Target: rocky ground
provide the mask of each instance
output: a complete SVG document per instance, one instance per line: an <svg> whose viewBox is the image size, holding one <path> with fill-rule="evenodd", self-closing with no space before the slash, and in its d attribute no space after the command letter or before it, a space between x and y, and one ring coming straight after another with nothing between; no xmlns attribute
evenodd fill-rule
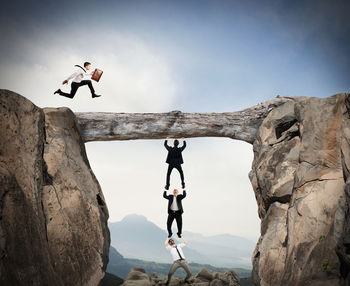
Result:
<svg viewBox="0 0 350 286"><path fill-rule="evenodd" d="M218 272L212 272L204 268L197 274L197 275L189 279L189 283L185 283L183 278L176 278L178 277L171 278L170 286L188 285L207 286L235 286L240 285L240 280L238 276L234 271ZM161 279L154 273L148 276L143 268L133 268L129 273L122 285L127 286L156 286L154 285L162 286L166 285L167 279Z"/></svg>

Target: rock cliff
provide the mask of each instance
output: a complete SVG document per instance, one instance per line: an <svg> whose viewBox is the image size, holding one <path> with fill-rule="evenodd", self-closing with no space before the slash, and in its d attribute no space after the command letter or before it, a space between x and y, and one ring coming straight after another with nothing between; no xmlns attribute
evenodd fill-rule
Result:
<svg viewBox="0 0 350 286"><path fill-rule="evenodd" d="M261 235L253 256L253 277L256 285L349 285L349 243L349 200L350 134L350 120L347 107L348 95L341 94L327 98L295 98L271 111L259 128L254 145L254 159L250 176L255 192L261 220Z"/></svg>
<svg viewBox="0 0 350 286"><path fill-rule="evenodd" d="M100 187L90 168L74 114L69 109L40 109L24 98L12 92L1 90L0 95L0 208L0 285L98 285L103 276L108 261L109 233L107 225L108 213Z"/></svg>
<svg viewBox="0 0 350 286"><path fill-rule="evenodd" d="M85 153L84 142L98 140L154 139L167 135L188 137L205 136L218 136L242 140L253 144L254 158L249 176L254 189L261 221L261 235L253 255L253 280L255 285L350 285L350 94L340 94L326 98L283 97L271 100L239 112L207 114L174 112L159 114L72 113L69 109L40 109L24 98L12 92L1 90L0 95L0 204L0 285L7 285L41 285L73 285L97 285L103 276L108 257L109 235L107 224L108 213L101 189L91 170Z"/></svg>

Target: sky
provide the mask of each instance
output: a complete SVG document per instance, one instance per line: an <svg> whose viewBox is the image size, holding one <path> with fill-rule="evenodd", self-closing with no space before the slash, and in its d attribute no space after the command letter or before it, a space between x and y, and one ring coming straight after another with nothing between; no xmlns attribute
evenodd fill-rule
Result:
<svg viewBox="0 0 350 286"><path fill-rule="evenodd" d="M232 1L189 0L185 1L136 0L120 1L30 1L1 1L0 20L0 88L12 90L26 97L40 107L54 107L67 106L74 111L127 112L167 112L173 110L188 112L220 112L240 110L276 96L306 96L325 97L350 90L350 23L348 19L350 2L343 0L284 1L280 0ZM255 241L259 238L260 226L254 194L248 176L253 158L252 146L244 142L221 138L196 138L187 140L188 146L184 152L184 167L188 196L184 202L184 230L208 235L226 233L243 236ZM118 221L130 213L142 214L162 228L166 228L166 202L162 197L167 166L165 162L166 154L162 140L139 140L135 141L93 142L86 144L89 161L101 185L110 213L110 221ZM58 87L68 92L69 86L60 85L74 70L74 65L90 61L93 68L101 68L104 73L99 83L93 83L100 98L92 99L87 87L81 87L73 100L52 94ZM179 174L173 170L171 187L180 187Z"/></svg>

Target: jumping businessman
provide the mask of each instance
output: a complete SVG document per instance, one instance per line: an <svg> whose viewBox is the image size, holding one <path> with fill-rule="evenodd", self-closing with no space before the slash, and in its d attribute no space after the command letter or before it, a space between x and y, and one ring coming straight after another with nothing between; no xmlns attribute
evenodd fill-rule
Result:
<svg viewBox="0 0 350 286"><path fill-rule="evenodd" d="M65 80L64 80L62 84L67 84L69 80L73 79L72 80L70 93L66 93L61 91L61 89L56 90L53 94L59 94L66 97L70 98L74 97L79 87L86 85L88 85L92 95L92 98L99 97L102 95L96 95L90 79L86 80L82 80L86 77L91 77L92 73L87 74L87 72L91 67L91 63L85 61L84 66L84 67L78 66L80 65L75 65L77 68L76 72L71 75Z"/></svg>
<svg viewBox="0 0 350 286"><path fill-rule="evenodd" d="M183 142L183 146L179 148L178 145L179 145L179 141L178 140L174 140L174 147L171 147L167 145L168 140L165 140L164 145L168 152L166 163L168 163L168 168L166 180L166 184L165 189L168 190L170 185L170 176L173 169L174 168L175 168L179 171L182 183L182 188L185 188L184 176L181 164L183 164L182 152L186 147L186 141L182 137Z"/></svg>
<svg viewBox="0 0 350 286"><path fill-rule="evenodd" d="M175 219L176 219L178 230L177 234L179 238L181 238L182 228L182 214L183 212L182 201L186 196L186 191L184 190L182 195L180 194L179 196L177 188L173 190L173 195L167 195L167 194L166 190L165 192L164 190L163 197L168 200L168 214L167 223L168 237L170 238L172 235L172 224L174 220Z"/></svg>
<svg viewBox="0 0 350 286"><path fill-rule="evenodd" d="M183 243L176 245L173 239L166 238L165 245L167 249L168 250L169 250L172 256L173 260L173 264L170 269L168 275L168 279L166 285L169 285L171 277L179 267L181 267L186 271L187 275L184 281L185 283L189 283L189 281L188 281L192 274L190 269L185 259L185 257L183 253L182 248L188 244L188 242L183 238L182 237Z"/></svg>

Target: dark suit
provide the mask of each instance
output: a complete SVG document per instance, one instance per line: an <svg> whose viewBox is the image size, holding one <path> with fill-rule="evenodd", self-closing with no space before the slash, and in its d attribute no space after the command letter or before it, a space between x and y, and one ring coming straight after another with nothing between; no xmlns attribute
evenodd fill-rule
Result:
<svg viewBox="0 0 350 286"><path fill-rule="evenodd" d="M168 200L168 211L167 228L169 236L171 236L172 232L171 227L174 219L176 219L178 230L178 234L182 234L182 214L183 212L182 201L186 196L186 192L184 189L183 194L179 194L176 196L176 200L179 211L175 211L171 210L171 206L173 202L174 198L174 195L167 195L165 190L163 196L164 198Z"/></svg>
<svg viewBox="0 0 350 286"><path fill-rule="evenodd" d="M73 98L75 95L79 87L86 85L88 85L89 89L90 89L91 93L94 97L95 93L95 91L92 85L92 84L91 80L82 80L82 81L78 83L76 82L72 82L71 85L71 89L70 93L67 93L63 92L60 90L57 92L62 96L64 96L69 98Z"/></svg>
<svg viewBox="0 0 350 286"><path fill-rule="evenodd" d="M173 169L174 168L175 168L179 171L183 188L184 186L184 176L183 171L181 165L183 162L182 152L186 147L186 141L183 142L183 146L179 148L180 147L172 147L168 146L167 141L168 140L165 140L164 145L168 152L166 163L169 163L168 168L166 180L166 186L169 187L170 183L170 176Z"/></svg>

